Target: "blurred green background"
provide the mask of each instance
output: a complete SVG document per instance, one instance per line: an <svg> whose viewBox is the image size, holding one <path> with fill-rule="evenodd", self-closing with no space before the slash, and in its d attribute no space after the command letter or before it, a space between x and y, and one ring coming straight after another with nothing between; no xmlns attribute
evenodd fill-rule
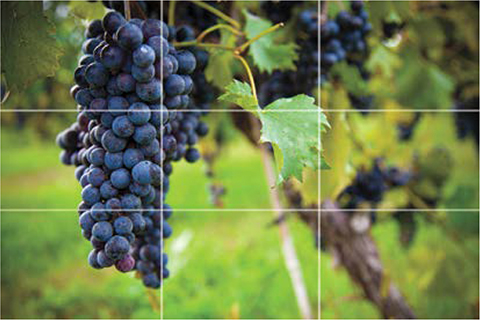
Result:
<svg viewBox="0 0 480 320"><path fill-rule="evenodd" d="M32 113L10 112L1 114L1 280L2 318L160 318L160 293L146 290L139 280L111 269L98 271L89 267L86 258L91 246L81 237L76 210L80 197L80 188L74 177L74 169L61 165L58 159L59 150L54 143L55 135L75 120L75 113ZM236 211L210 212L182 211L177 209L212 208L204 164L187 165L183 162L175 166L168 201L176 211L171 221L174 233L167 246L172 274L163 288L164 318L300 318L299 312L282 255L278 228L269 226L275 216L271 211L241 212ZM399 243L400 229L389 213L379 213L372 233L378 245L389 278L397 284L419 318L478 318L479 288L479 266L478 213L417 214L418 231L410 247L405 248ZM331 254L322 251L320 264L321 288L318 288L318 253L311 230L293 215L286 221L291 228L313 310L318 313L317 301L321 292L321 316L327 318L379 318L380 314L361 294L342 268L335 268ZM3 109L74 109L75 105L68 93L77 59L84 28L83 20L67 9L65 2L49 3L45 12L55 23L57 40L64 51L55 77L38 81L20 93L12 92ZM230 129L230 146L225 148L215 168L217 179L226 187L226 194L222 199L225 209L244 208L270 208L268 186L264 176L260 156L239 133ZM478 149L473 139L460 143L452 138L447 144L457 161L454 178L445 189L452 203L443 202L444 207L478 207ZM381 117L359 118L352 123L360 123L363 130L360 136L375 147L391 146L394 142L385 138L393 134ZM413 146L420 149L427 147L425 135L437 141L444 139L446 129L450 138L453 131L453 117L447 115L438 117L433 127L429 116L424 118ZM410 161L412 148L406 157L409 146L401 145L391 159ZM91 17L103 13L101 5L86 4L92 9ZM458 188L467 180L467 193ZM461 166L466 153L469 166ZM427 134L429 128L435 128L435 134ZM394 194L389 203L398 203ZM16 208L30 209L23 211L11 211ZM361 158L358 163L372 160Z"/></svg>

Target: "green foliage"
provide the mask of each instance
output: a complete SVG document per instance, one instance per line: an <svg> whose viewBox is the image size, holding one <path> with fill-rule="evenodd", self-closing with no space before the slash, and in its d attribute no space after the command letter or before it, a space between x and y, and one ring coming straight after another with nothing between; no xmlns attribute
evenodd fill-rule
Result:
<svg viewBox="0 0 480 320"><path fill-rule="evenodd" d="M319 169L319 156L321 151L319 148L319 125L323 127L328 124L325 118L319 122L319 109L314 103L314 99L305 95L299 95L292 98L279 99L266 107L263 111L259 113L259 117L262 123L262 134L261 138L262 142L270 142L278 148L281 152L281 157L283 165L278 178L279 183L291 176L293 176L302 182L302 174L304 167L309 167L315 169Z"/></svg>
<svg viewBox="0 0 480 320"><path fill-rule="evenodd" d="M98 19L102 19L105 14L105 7L100 3L93 3L85 1L71 1L69 4L71 14L72 14L78 18L91 20Z"/></svg>
<svg viewBox="0 0 480 320"><path fill-rule="evenodd" d="M367 82L363 80L359 71L357 67L348 64L344 62L337 64L333 67L331 71L332 75L338 75L343 84L347 90L351 93L355 95L362 95L367 94Z"/></svg>
<svg viewBox="0 0 480 320"><path fill-rule="evenodd" d="M273 33L262 37L250 45L249 53L255 64L261 72L266 71L271 74L274 70L294 70L295 66L294 62L297 58L295 43L291 42L284 44L275 43L275 39L279 36ZM246 9L243 12L246 18L245 31L248 39L251 39L258 35L272 26L271 22L267 20L251 14Z"/></svg>
<svg viewBox="0 0 480 320"><path fill-rule="evenodd" d="M436 65L425 61L422 58L416 51L406 49L404 59L404 63L396 75L396 83L398 87L395 95L398 102L405 106L416 109L446 109L452 107L452 94L455 88L453 80Z"/></svg>
<svg viewBox="0 0 480 320"><path fill-rule="evenodd" d="M37 79L54 75L59 66L59 58L62 53L62 49L53 36L55 30L54 26L43 14L42 2L36 1L2 1L1 5L2 9L1 26L2 70L5 74L9 87L21 90L25 88Z"/></svg>
<svg viewBox="0 0 480 320"><path fill-rule="evenodd" d="M234 76L234 72L235 60L233 52L228 50L211 49L209 59L205 72L206 79L211 83L217 87L222 89L232 81ZM220 32L221 36L220 40L220 44L232 47L235 45L236 40L236 36L229 31L222 29ZM221 70L221 72L217 71Z"/></svg>
<svg viewBox="0 0 480 320"><path fill-rule="evenodd" d="M249 85L236 80L226 88L226 93L220 97L221 100L237 104L246 110L254 111L261 121L262 125L261 142L271 142L274 147L277 166L281 168L278 178L278 183L282 182L292 175L302 182L302 174L304 167L318 169L321 160L321 167L326 167L324 160L319 158L321 152L319 139L320 131L324 131L329 125L326 118L315 104L313 98L305 95L298 95L294 97L281 99L275 101L263 109L259 109L255 98Z"/></svg>
<svg viewBox="0 0 480 320"><path fill-rule="evenodd" d="M220 95L219 100L236 104L240 106L245 110L254 111L258 110L258 102L255 98L252 93L251 87L246 83L242 82L235 80L225 88L226 92L221 96Z"/></svg>

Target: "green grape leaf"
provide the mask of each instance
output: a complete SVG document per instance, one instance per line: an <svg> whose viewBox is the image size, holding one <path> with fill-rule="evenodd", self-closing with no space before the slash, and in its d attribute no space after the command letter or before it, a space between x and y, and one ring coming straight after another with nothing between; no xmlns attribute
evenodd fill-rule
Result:
<svg viewBox="0 0 480 320"><path fill-rule="evenodd" d="M281 31L276 31L262 37L251 44L249 50L249 54L260 71L266 71L270 73L277 69L280 70L295 70L296 67L294 63L297 58L296 45L293 41L285 44L279 44L275 41L278 35L274 34ZM273 25L267 20L251 14L246 9L243 12L246 18L245 31L248 39L252 39Z"/></svg>
<svg viewBox="0 0 480 320"><path fill-rule="evenodd" d="M288 177L293 176L298 180L302 181L302 174L304 167L309 167L315 170L319 169L319 163L321 169L329 168L321 154L321 144L318 137L327 130L330 126L325 115L321 111L319 107L315 105L314 98L303 94L290 98L285 98L277 100L267 106L262 110L258 108L258 104L252 93L251 87L246 83L235 80L226 89L226 93L221 96L220 100L236 104L258 116L262 124L261 137L261 142L270 142L273 146L276 163L279 173L277 184L285 181Z"/></svg>
<svg viewBox="0 0 480 320"><path fill-rule="evenodd" d="M94 20L95 19L102 19L105 14L105 10L104 6L100 3L93 3L85 1L71 1L69 4L70 9L70 13L76 17L82 19Z"/></svg>
<svg viewBox="0 0 480 320"><path fill-rule="evenodd" d="M404 63L396 74L395 79L398 88L396 94L397 101L408 108L425 109L446 109L451 107L452 103L452 96L455 85L453 79L436 65L428 62L421 58L418 52L413 49L408 51L403 59Z"/></svg>
<svg viewBox="0 0 480 320"><path fill-rule="evenodd" d="M340 77L341 81L349 92L354 95L366 95L368 92L368 88L367 83L362 77L357 67L353 65L350 65L345 62L342 62L337 64L333 67L331 71L332 75Z"/></svg>
<svg viewBox="0 0 480 320"><path fill-rule="evenodd" d="M281 156L275 152L275 159L282 159L283 164L280 170L277 182L281 183L289 177L294 176L299 182L303 180L302 174L304 167L309 167L315 169L319 169L321 146L319 140L319 130L325 130L328 125L325 116L319 117L320 110L314 103L314 99L306 95L298 95L291 98L285 98L277 100L267 106L264 110L259 112L259 117L262 123L261 138L261 142L271 142L275 151L281 150Z"/></svg>
<svg viewBox="0 0 480 320"><path fill-rule="evenodd" d="M382 45L378 45L373 49L370 57L365 66L370 70L374 72L378 71L382 74L387 78L391 78L397 68L401 66L401 61L398 56L389 50L389 49Z"/></svg>
<svg viewBox="0 0 480 320"><path fill-rule="evenodd" d="M226 93L219 97L219 101L220 100L236 104L240 106L246 110L250 110L252 111L258 109L258 104L255 98L252 93L251 87L247 83L241 82L235 79L231 84L226 87Z"/></svg>
<svg viewBox="0 0 480 320"><path fill-rule="evenodd" d="M215 86L221 89L228 85L232 81L234 77L233 66L235 62L235 59L232 51L215 49L209 49L210 55L208 64L205 70L205 75L207 80ZM224 29L220 31L221 36L220 44L233 47L235 44L236 36L229 31Z"/></svg>
<svg viewBox="0 0 480 320"><path fill-rule="evenodd" d="M2 70L5 74L9 88L23 89L37 79L44 77L53 76L59 67L59 61L62 51L55 38L52 36L55 32L54 26L43 13L42 1L1 1L1 48L2 52L1 57Z"/></svg>

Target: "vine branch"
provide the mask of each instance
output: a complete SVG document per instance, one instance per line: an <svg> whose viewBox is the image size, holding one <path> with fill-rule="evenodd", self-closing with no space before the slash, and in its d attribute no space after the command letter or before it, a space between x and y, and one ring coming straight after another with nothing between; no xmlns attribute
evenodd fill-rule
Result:
<svg viewBox="0 0 480 320"><path fill-rule="evenodd" d="M175 0L171 0L169 4L168 15L168 23L170 26L174 26L175 20L175 12L176 2Z"/></svg>
<svg viewBox="0 0 480 320"><path fill-rule="evenodd" d="M235 34L240 36L244 33L234 28L229 25L225 24L217 24L205 30L198 36L196 40L200 43L207 35L219 29L226 29Z"/></svg>
<svg viewBox="0 0 480 320"><path fill-rule="evenodd" d="M252 71L247 62L243 57L237 54L236 53L235 58L239 60L245 68L249 79L252 90L252 93L255 99L256 104L258 105L258 99L257 95L255 82Z"/></svg>
<svg viewBox="0 0 480 320"><path fill-rule="evenodd" d="M278 227L282 244L282 250L286 265L297 300L297 304L304 319L312 319L313 317L303 276L300 265L293 242L288 225L282 219L281 204L279 194L277 188L270 188L270 197L272 205L276 211L275 215L276 219L279 219ZM276 178L275 170L272 164L273 160L270 153L265 144L259 144L264 169L269 186L275 185ZM252 128L257 131L259 131L259 124L256 118L249 116L250 120L252 123Z"/></svg>
<svg viewBox="0 0 480 320"><path fill-rule="evenodd" d="M131 13L130 0L124 0L124 5L125 17L127 21L131 20Z"/></svg>
<svg viewBox="0 0 480 320"><path fill-rule="evenodd" d="M243 53L250 45L264 36L271 33L284 26L284 23L279 23L263 31L257 35L240 46L236 49L236 53L239 54Z"/></svg>

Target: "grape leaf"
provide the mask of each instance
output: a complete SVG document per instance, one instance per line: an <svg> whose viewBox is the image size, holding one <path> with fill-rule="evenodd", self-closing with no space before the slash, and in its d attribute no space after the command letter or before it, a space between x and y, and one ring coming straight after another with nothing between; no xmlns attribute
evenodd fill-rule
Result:
<svg viewBox="0 0 480 320"><path fill-rule="evenodd" d="M398 56L382 45L378 45L373 49L370 57L366 65L367 68L372 71L375 72L379 71L382 74L387 78L391 78L394 74L395 70L401 65L401 61Z"/></svg>
<svg viewBox="0 0 480 320"><path fill-rule="evenodd" d="M277 166L280 172L276 183L280 183L292 176L302 182L303 167L309 167L315 170L321 168L328 168L321 154L321 145L319 139L320 134L326 131L329 126L326 116L321 111L319 107L314 104L314 98L303 94L288 98L279 99L268 105L262 110L258 108L258 104L252 93L251 87L246 83L235 81L226 88L226 92L219 99L236 104L247 110L252 111L262 121L261 142L272 142Z"/></svg>
<svg viewBox="0 0 480 320"><path fill-rule="evenodd" d="M210 49L210 55L208 64L205 70L205 75L207 80L211 83L217 87L222 89L232 81L234 76L233 66L235 59L232 51L226 50ZM221 30L220 44L234 47L236 38L234 34L227 30Z"/></svg>
<svg viewBox="0 0 480 320"><path fill-rule="evenodd" d="M230 102L236 104L240 106L246 110L250 110L252 111L258 109L258 103L252 93L251 87L247 83L241 82L235 79L231 84L226 87L226 93L219 97L219 100Z"/></svg>
<svg viewBox="0 0 480 320"><path fill-rule="evenodd" d="M453 79L436 65L424 60L415 49L408 49L405 55L404 63L397 73L395 79L397 86L396 98L399 103L410 108L423 109L446 109L451 107L452 103L452 93L455 88Z"/></svg>
<svg viewBox="0 0 480 320"><path fill-rule="evenodd" d="M273 32L262 37L250 45L249 54L253 59L255 64L261 72L266 71L269 73L276 69L283 70L295 70L296 67L294 63L297 58L296 48L296 44L292 42L281 44L275 43L276 36ZM246 22L244 30L248 39L251 39L272 26L272 25L269 21L251 14L246 10L242 10L246 18Z"/></svg>
<svg viewBox="0 0 480 320"><path fill-rule="evenodd" d="M100 3L93 3L85 1L71 1L69 4L70 12L75 16L81 19L102 19L105 14L105 7Z"/></svg>
<svg viewBox="0 0 480 320"><path fill-rule="evenodd" d="M368 88L367 83L362 77L359 70L356 66L350 65L345 62L342 62L335 65L332 69L332 74L340 77L342 82L349 92L354 95L364 95L368 94Z"/></svg>
<svg viewBox="0 0 480 320"><path fill-rule="evenodd" d="M59 67L59 57L63 53L55 38L52 36L55 32L54 26L43 13L42 1L1 1L1 43L2 53L1 57L2 69L10 87L19 89L24 88L38 78L53 76Z"/></svg>
<svg viewBox="0 0 480 320"><path fill-rule="evenodd" d="M298 95L291 98L285 98L274 101L263 110L259 112L259 116L262 123L261 138L261 142L270 142L274 145L278 146L282 154L283 164L278 179L278 183L286 180L289 176L293 176L302 182L302 173L304 167L309 167L317 170L319 166L320 147L319 138L319 130L324 130L329 125L324 116L319 117L320 110L314 103L314 99L306 95Z"/></svg>

